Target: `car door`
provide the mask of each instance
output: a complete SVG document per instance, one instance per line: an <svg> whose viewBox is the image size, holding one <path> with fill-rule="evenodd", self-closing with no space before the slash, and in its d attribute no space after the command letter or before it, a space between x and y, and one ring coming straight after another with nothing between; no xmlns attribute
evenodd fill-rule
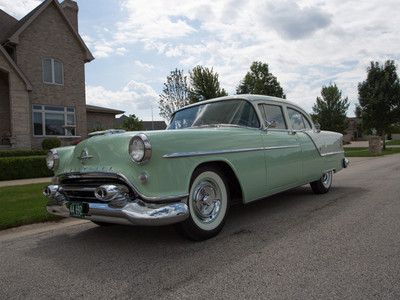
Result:
<svg viewBox="0 0 400 300"><path fill-rule="evenodd" d="M288 106L287 109L288 118L292 129L295 134L296 134L302 150L302 155L301 159L302 163L302 173L301 175L302 181L307 182L313 180L321 175L322 161L321 157L318 152L311 138L315 134L312 125L311 121L304 113L297 109L293 107Z"/></svg>
<svg viewBox="0 0 400 300"><path fill-rule="evenodd" d="M263 143L265 150L265 162L267 173L267 181L266 183L269 193L274 193L297 185L300 179L301 171L301 148L296 134L293 134L285 117L284 109L282 105L269 103L260 103L258 106L266 126L263 132Z"/></svg>

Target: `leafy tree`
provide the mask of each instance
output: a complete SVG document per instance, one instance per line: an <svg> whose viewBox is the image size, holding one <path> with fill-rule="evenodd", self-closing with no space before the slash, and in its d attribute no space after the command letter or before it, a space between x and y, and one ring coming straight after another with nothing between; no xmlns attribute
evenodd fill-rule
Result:
<svg viewBox="0 0 400 300"><path fill-rule="evenodd" d="M244 78L240 83L236 90L237 94L256 94L274 96L282 98L286 98L286 96L276 77L272 75L269 71L268 64L260 62L253 62L250 67L250 71L246 74Z"/></svg>
<svg viewBox="0 0 400 300"><path fill-rule="evenodd" d="M123 120L122 128L128 131L136 131L143 130L144 128L142 123L136 115L132 114Z"/></svg>
<svg viewBox="0 0 400 300"><path fill-rule="evenodd" d="M390 132L390 128L392 124L400 121L400 85L399 78L396 71L395 61L387 60L384 65L380 65L379 62L372 62L367 70L367 79L358 85L359 101L363 123L363 127L370 130L375 129L377 133L384 139L386 133Z"/></svg>
<svg viewBox="0 0 400 300"><path fill-rule="evenodd" d="M190 89L190 102L194 103L205 100L228 95L226 91L222 88L220 88L220 84L218 78L218 73L214 72L212 68L210 69L206 67L200 66L196 66L190 73L191 88Z"/></svg>
<svg viewBox="0 0 400 300"><path fill-rule="evenodd" d="M159 96L159 103L160 115L166 119L170 119L172 113L178 109L183 107L189 104L189 87L187 81L187 77L183 74L183 70L175 69L168 75L162 92Z"/></svg>
<svg viewBox="0 0 400 300"><path fill-rule="evenodd" d="M329 130L339 132L344 134L348 126L346 115L347 110L349 106L348 97L342 98L342 91L337 88L336 84L332 84L327 86L322 87L321 92L321 97L316 97L316 102L312 108L314 113L313 119L318 122L323 130Z"/></svg>

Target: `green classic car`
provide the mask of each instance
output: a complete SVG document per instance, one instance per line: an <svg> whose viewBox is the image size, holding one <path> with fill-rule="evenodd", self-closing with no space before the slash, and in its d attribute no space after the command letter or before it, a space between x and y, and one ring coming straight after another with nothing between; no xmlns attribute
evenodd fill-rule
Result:
<svg viewBox="0 0 400 300"><path fill-rule="evenodd" d="M321 131L313 124L309 115L297 105L286 100L273 97L252 95L238 95L218 98L187 106L175 112L166 131L133 132L107 131L100 135L96 134L74 146L52 149L47 158L48 167L56 173L52 183L43 192L48 198L47 210L55 215L88 219L99 225L105 225L110 223L136 225L162 225L175 223L180 232L190 239L201 240L215 236L223 227L230 205L237 201L248 203L299 186L310 183L312 190L316 193L326 193L331 187L333 174L348 166L342 146L342 135L334 132Z"/></svg>

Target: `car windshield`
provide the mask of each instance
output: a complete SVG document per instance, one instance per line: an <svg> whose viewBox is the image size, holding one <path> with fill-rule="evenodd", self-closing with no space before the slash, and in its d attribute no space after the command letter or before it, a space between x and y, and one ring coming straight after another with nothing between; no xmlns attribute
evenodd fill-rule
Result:
<svg viewBox="0 0 400 300"><path fill-rule="evenodd" d="M181 110L175 113L168 128L169 129L178 129L226 125L241 126L259 128L260 124L256 113L253 106L247 100L235 99L233 100L227 100L208 103L198 105Z"/></svg>

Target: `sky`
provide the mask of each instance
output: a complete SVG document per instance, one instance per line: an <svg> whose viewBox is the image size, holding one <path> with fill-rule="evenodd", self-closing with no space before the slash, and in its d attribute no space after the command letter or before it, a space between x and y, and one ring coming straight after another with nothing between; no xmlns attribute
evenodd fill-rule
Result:
<svg viewBox="0 0 400 300"><path fill-rule="evenodd" d="M390 58L398 64L400 57L400 19L398 15L400 8L400 0L370 1L336 0L265 1L255 0L182 1L174 0L77 0L79 7L79 32L96 59L86 65L86 103L124 110L128 114L134 114L144 120L162 120L158 113L158 98L168 74L175 68L182 69L187 73L197 64L212 68L218 73L221 85L230 94L234 94L237 86L248 70L253 60L268 63L271 73L276 76L288 98L310 112L322 86L335 82L351 103L348 116L354 116L355 105L358 101L357 90L358 83L365 80L367 68L371 60L382 62ZM41 2L40 0L0 0L0 8L19 19Z"/></svg>

